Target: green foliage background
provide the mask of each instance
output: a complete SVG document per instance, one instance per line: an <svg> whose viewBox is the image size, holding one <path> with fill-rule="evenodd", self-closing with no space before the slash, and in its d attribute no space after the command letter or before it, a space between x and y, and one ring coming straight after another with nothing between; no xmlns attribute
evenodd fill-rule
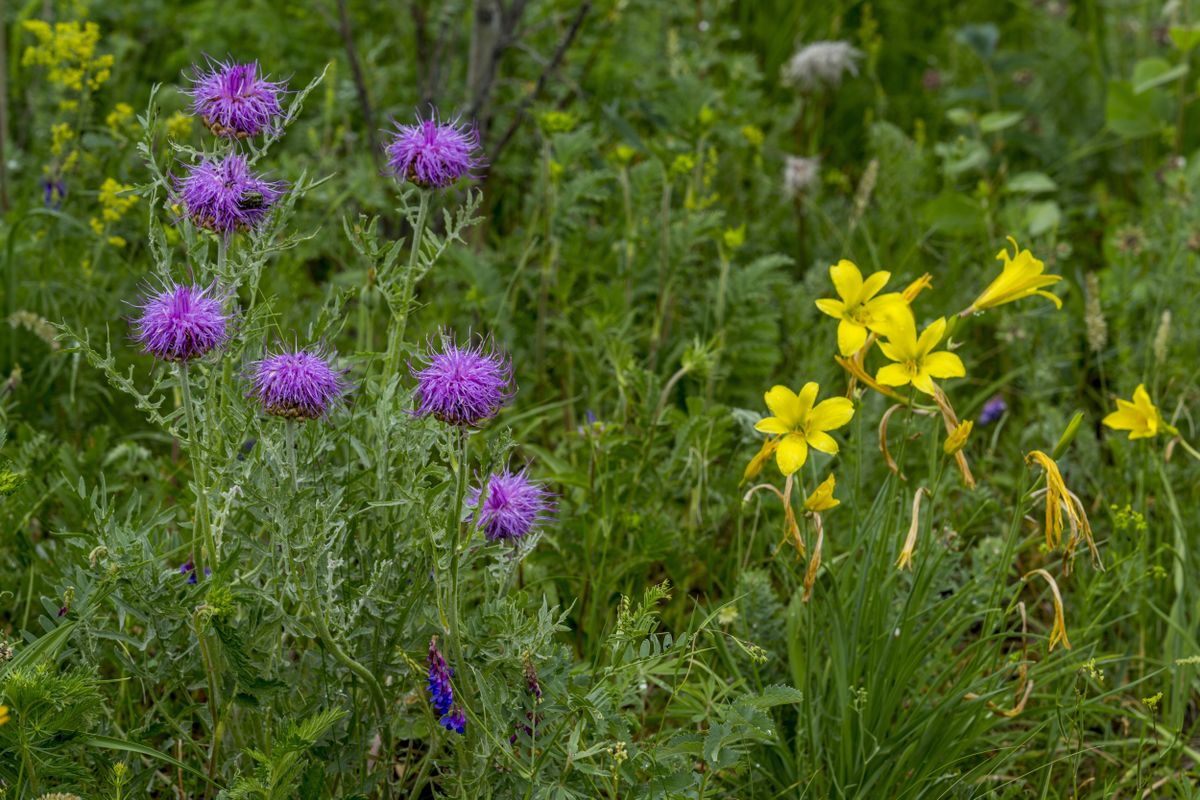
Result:
<svg viewBox="0 0 1200 800"><path fill-rule="evenodd" d="M1200 153L1195 2L1022 0L1010 3L559 0L41 3L0 3L6 58L0 416L0 699L12 716L0 729L0 797L443 797L1195 797L1200 745L1200 594L1196 589L1200 467L1166 437L1131 443L1099 420L1141 382L1187 441L1196 442ZM998 395L1008 412L975 430L966 450L980 486L964 488L930 418L896 415L888 434L905 479L885 468L876 430L888 402L864 392L835 461L817 454L799 476L808 490L832 470L842 505L824 515L824 559L809 602L803 601L805 561L784 538L785 512L767 491L744 500L743 468L759 448L764 390L818 380L824 397L845 392L833 324L812 302L832 294L827 267L845 257L901 286L928 271L934 283L915 306L921 322L963 310L992 278L1009 234L1061 276L1062 311L1037 298L997 309L957 328L952 338L969 374L946 385L961 418L974 419ZM323 75L261 165L297 188L265 237L239 236L229 263L257 277L236 292L243 317L230 352L195 369L223 554L214 576L190 586L177 568L189 555L196 510L193 431L183 422L177 373L136 350L127 321L150 279L213 268L216 244L180 220L146 160L173 175L213 138L184 116L183 73L206 55L255 60L298 92ZM430 106L478 122L489 165L473 192L465 183L438 196L432 233L459 233L424 276L396 364L416 355L440 328L487 333L512 356L519 388L515 403L461 452L439 424L410 416L412 379L385 366L393 317L380 265L393 241L407 259L415 198L382 170L388 127ZM441 613L457 479L469 462L471 477L504 463L529 467L557 493L557 519L516 552L472 538L463 549L463 636L448 651L469 716L465 737L443 731L427 702L424 657L431 636L448 637ZM300 479L293 488L284 429L245 401L245 366L279 339L328 343L357 386L348 407L298 436ZM1084 421L1055 456L1093 525L1103 569L1080 557L1071 572L1043 543L1039 474L1023 465L1028 450L1053 451L1077 411ZM36 22L94 21L112 76L77 93L26 57ZM780 79L797 46L845 39L863 56L838 89L804 94ZM1049 569L1061 587L1071 648L1047 649L1055 605L1033 568ZM795 198L783 190L787 156L819 156L820 180ZM927 487L912 573L895 569L917 486ZM760 479L783 485L773 463Z"/></svg>

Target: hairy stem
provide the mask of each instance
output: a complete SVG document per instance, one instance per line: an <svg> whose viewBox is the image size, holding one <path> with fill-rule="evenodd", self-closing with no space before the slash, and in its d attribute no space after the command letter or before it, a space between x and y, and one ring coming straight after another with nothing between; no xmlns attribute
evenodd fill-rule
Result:
<svg viewBox="0 0 1200 800"><path fill-rule="evenodd" d="M430 199L430 191L420 188L417 217L413 227L409 261L405 272L401 300L400 312L394 323L392 340L389 344L388 379L399 370L400 346L404 340L413 301L416 272L419 266L419 255L427 219Z"/></svg>
<svg viewBox="0 0 1200 800"><path fill-rule="evenodd" d="M203 576L203 569L210 559L214 568L220 560L212 536L208 506L206 458L197 423L194 401L191 391L188 362L179 362L179 374L182 402L185 411L190 460L193 468L193 492L196 497L196 511L193 528L192 559L196 576ZM208 552L202 553L206 547Z"/></svg>

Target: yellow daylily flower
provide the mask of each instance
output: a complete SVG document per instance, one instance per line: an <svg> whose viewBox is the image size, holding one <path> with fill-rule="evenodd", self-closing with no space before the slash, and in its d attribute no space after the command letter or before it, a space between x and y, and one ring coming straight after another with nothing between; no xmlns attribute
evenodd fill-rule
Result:
<svg viewBox="0 0 1200 800"><path fill-rule="evenodd" d="M763 467L767 461L774 452L778 444L778 439L766 439L760 450L751 460L745 469L742 481L744 483L754 479L759 475Z"/></svg>
<svg viewBox="0 0 1200 800"><path fill-rule="evenodd" d="M1004 262L1001 273L960 316L964 316L1035 295L1044 297L1052 301L1058 309L1062 307L1062 302L1057 296L1043 289L1063 279L1060 275L1044 274L1045 263L1034 257L1030 250L1021 250L1015 239L1008 236L1008 241L1012 243L1014 251L1011 256L1005 248L995 258Z"/></svg>
<svg viewBox="0 0 1200 800"><path fill-rule="evenodd" d="M834 474L830 474L805 500L804 507L807 511L817 513L831 509L840 504L839 500L832 496L836 483Z"/></svg>
<svg viewBox="0 0 1200 800"><path fill-rule="evenodd" d="M826 432L846 425L853 417L854 409L851 401L840 396L815 403L820 386L814 382L807 382L798 394L779 384L765 394L765 402L773 415L759 421L755 427L760 432L779 435L776 451L777 464L784 476L790 476L803 466L807 459L809 446L830 455L838 453L838 443Z"/></svg>
<svg viewBox="0 0 1200 800"><path fill-rule="evenodd" d="M1116 398L1117 410L1104 417L1103 424L1115 430L1129 430L1129 440L1156 437L1161 431L1175 435L1178 431L1164 421L1158 409L1153 403L1144 385L1139 383L1133 394L1131 402Z"/></svg>
<svg viewBox="0 0 1200 800"><path fill-rule="evenodd" d="M839 320L837 336L839 351L845 357L858 351L867 342L868 332L881 332L880 328L906 304L901 293L879 294L891 277L890 271L877 271L864 280L859 268L850 261L844 259L830 267L830 277L840 299L823 298L816 300L816 306L824 313Z"/></svg>
<svg viewBox="0 0 1200 800"><path fill-rule="evenodd" d="M933 380L965 376L965 367L957 355L947 351L933 352L934 347L943 339L946 327L946 318L939 318L929 325L918 337L912 312L906 308L906 312L898 316L889 328L887 341L880 341L879 346L884 355L895 363L884 366L876 373L876 380L881 384L892 386L903 386L910 383L924 394L934 395L936 386Z"/></svg>
<svg viewBox="0 0 1200 800"><path fill-rule="evenodd" d="M973 429L974 421L967 420L960 423L948 435L943 446L944 453L949 456L959 452L964 448Z"/></svg>

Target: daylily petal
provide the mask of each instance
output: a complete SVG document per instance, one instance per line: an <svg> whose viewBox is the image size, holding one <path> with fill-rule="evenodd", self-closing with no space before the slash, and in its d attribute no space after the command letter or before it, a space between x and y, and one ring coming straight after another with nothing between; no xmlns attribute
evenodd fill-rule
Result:
<svg viewBox="0 0 1200 800"><path fill-rule="evenodd" d="M891 273L887 271L877 271L864 280L859 300L864 303L868 301L880 292L886 285L890 279Z"/></svg>
<svg viewBox="0 0 1200 800"><path fill-rule="evenodd" d="M922 370L912 378L912 383L915 388L922 392L931 396L935 394L936 386L931 375L926 370Z"/></svg>
<svg viewBox="0 0 1200 800"><path fill-rule="evenodd" d="M807 419L806 432L812 444L812 435L814 431L824 431L836 429L845 425L852 419L855 410L852 402L844 397L833 397L825 400L815 406Z"/></svg>
<svg viewBox="0 0 1200 800"><path fill-rule="evenodd" d="M908 353L903 348L899 346L892 340L877 342L882 353L890 360L900 362L908 360Z"/></svg>
<svg viewBox="0 0 1200 800"><path fill-rule="evenodd" d="M799 426L802 418L799 400L796 394L786 386L776 385L764 395L764 399L767 406L773 414L785 426L785 430L793 430Z"/></svg>
<svg viewBox="0 0 1200 800"><path fill-rule="evenodd" d="M965 376L965 368L959 356L947 351L938 351L927 355L923 362L923 372L927 372L931 376L939 379L961 377Z"/></svg>
<svg viewBox="0 0 1200 800"><path fill-rule="evenodd" d="M787 426L782 420L777 417L766 417L755 424L755 429L760 432L770 434L782 434L791 432L793 429Z"/></svg>
<svg viewBox="0 0 1200 800"><path fill-rule="evenodd" d="M1103 418L1102 423L1106 426L1116 430L1133 430L1142 426L1142 418L1136 411L1129 409L1119 409L1118 411L1112 412L1107 415Z"/></svg>
<svg viewBox="0 0 1200 800"><path fill-rule="evenodd" d="M908 371L900 364L890 364L880 368L876 375L876 381L887 386L903 386L909 383L910 379Z"/></svg>
<svg viewBox="0 0 1200 800"><path fill-rule="evenodd" d="M837 334L839 351L842 356L850 356L857 352L866 342L868 335L867 329L863 326L843 318L838 325Z"/></svg>
<svg viewBox="0 0 1200 800"><path fill-rule="evenodd" d="M1144 384L1139 384L1132 395L1133 405L1143 411L1152 413L1155 408Z"/></svg>
<svg viewBox="0 0 1200 800"><path fill-rule="evenodd" d="M814 431L806 435L807 444L814 449L835 456L838 452L838 443L832 436L822 431Z"/></svg>
<svg viewBox="0 0 1200 800"><path fill-rule="evenodd" d="M776 452L777 463L782 473L786 476L793 474L803 466L807 458L808 446L803 436L793 434L784 437L780 442Z"/></svg>
<svg viewBox="0 0 1200 800"><path fill-rule="evenodd" d="M803 425L812 409L819 391L819 385L814 382L808 382L803 386L798 394L798 423L797 428Z"/></svg>
<svg viewBox="0 0 1200 800"><path fill-rule="evenodd" d="M867 327L874 332L887 336L894 327L897 321L908 309L908 304L900 293L887 293L876 297L863 305L868 317Z"/></svg>
<svg viewBox="0 0 1200 800"><path fill-rule="evenodd" d="M918 339L916 347L918 355L925 355L931 352L934 348L942 339L944 335L946 326L946 321L944 317L938 319L933 322L923 331Z"/></svg>
<svg viewBox="0 0 1200 800"><path fill-rule="evenodd" d="M842 319L845 313L846 305L843 301L829 298L816 299L815 304L818 309L829 316L838 319Z"/></svg>
<svg viewBox="0 0 1200 800"><path fill-rule="evenodd" d="M830 276L838 294L844 302L851 305L856 304L863 287L863 281L860 269L852 262L844 259L830 267Z"/></svg>

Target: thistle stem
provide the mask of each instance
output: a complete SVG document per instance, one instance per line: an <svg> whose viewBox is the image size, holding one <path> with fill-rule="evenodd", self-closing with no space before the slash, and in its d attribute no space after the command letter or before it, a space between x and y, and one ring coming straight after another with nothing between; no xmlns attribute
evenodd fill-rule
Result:
<svg viewBox="0 0 1200 800"><path fill-rule="evenodd" d="M458 440L458 459L455 498L448 521L448 538L452 545L450 567L451 578L449 604L449 614L450 636L456 662L461 665L463 660L463 650L459 632L459 592L458 588L461 538L463 529L462 518L468 471L468 455L469 433L463 429L456 429Z"/></svg>
<svg viewBox="0 0 1200 800"><path fill-rule="evenodd" d="M287 451L287 457L293 493L298 492L298 482L296 458L295 431L296 421L288 419L285 423L285 444Z"/></svg>
<svg viewBox="0 0 1200 800"><path fill-rule="evenodd" d="M343 650L333 637L324 618L324 614L317 603L310 599L310 611L313 622L321 639L336 659L357 676L365 683L382 719L386 718L387 702L380 686L374 675L364 666ZM314 577L316 571L314 566L313 571Z"/></svg>
<svg viewBox="0 0 1200 800"><path fill-rule="evenodd" d="M209 521L206 458L200 435L190 384L188 362L179 362L179 374L182 402L185 411L190 460L193 468L192 488L196 498L196 513L193 527L192 560L196 576L204 576L204 565L211 559L214 568L219 560ZM204 547L209 551L203 555Z"/></svg>
<svg viewBox="0 0 1200 800"><path fill-rule="evenodd" d="M393 336L389 346L388 377L393 376L399 367L400 347L404 340L410 314L415 286L415 274L418 268L420 251L427 220L430 194L427 190L420 189L417 216L413 229L409 260L405 273L401 298L401 308L393 327Z"/></svg>

